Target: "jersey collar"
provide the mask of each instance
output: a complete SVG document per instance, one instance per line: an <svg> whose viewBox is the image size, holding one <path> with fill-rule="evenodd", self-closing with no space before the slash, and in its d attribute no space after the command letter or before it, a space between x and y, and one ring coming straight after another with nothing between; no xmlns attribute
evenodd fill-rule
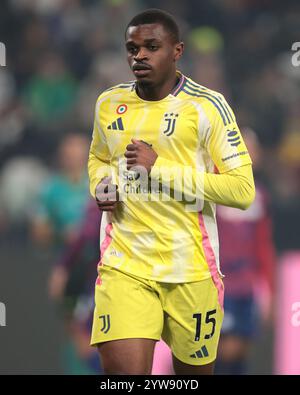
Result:
<svg viewBox="0 0 300 395"><path fill-rule="evenodd" d="M177 96L181 91L185 85L186 81L186 77L179 71L177 69L177 72L176 72L179 77L179 81L172 91L171 93L173 96Z"/></svg>

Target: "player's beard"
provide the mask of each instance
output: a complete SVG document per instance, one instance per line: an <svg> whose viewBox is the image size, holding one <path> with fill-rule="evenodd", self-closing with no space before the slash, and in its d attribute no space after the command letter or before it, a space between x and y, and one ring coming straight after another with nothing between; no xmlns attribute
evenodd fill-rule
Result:
<svg viewBox="0 0 300 395"><path fill-rule="evenodd" d="M137 84L136 82L137 87L145 88L149 88L153 86L154 86L154 85L153 81L145 79L140 79L142 80L137 80Z"/></svg>

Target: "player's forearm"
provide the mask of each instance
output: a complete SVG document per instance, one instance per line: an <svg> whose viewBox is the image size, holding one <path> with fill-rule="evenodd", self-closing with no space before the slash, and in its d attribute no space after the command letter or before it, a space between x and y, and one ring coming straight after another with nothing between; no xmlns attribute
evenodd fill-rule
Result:
<svg viewBox="0 0 300 395"><path fill-rule="evenodd" d="M255 198L255 189L251 165L246 165L222 174L214 174L198 171L195 169L181 165L175 162L164 159L160 157L157 160L151 171L151 177L165 186L169 186L176 191L180 192L184 197L189 199L193 198L202 199L223 205L243 209L247 209Z"/></svg>
<svg viewBox="0 0 300 395"><path fill-rule="evenodd" d="M222 174L216 174L204 173L204 194L205 200L211 201L215 203L245 210L251 205L255 197L255 188L252 170L252 165L246 165Z"/></svg>
<svg viewBox="0 0 300 395"><path fill-rule="evenodd" d="M90 182L90 191L91 195L95 198L95 194L96 188L99 182L105 177L109 177L111 174L110 166L108 162L104 161L94 154L92 150L91 150L89 154L88 165L88 170Z"/></svg>

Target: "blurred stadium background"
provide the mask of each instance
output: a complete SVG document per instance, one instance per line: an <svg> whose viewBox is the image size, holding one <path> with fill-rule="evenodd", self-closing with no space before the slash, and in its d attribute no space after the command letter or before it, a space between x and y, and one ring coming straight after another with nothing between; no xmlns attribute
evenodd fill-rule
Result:
<svg viewBox="0 0 300 395"><path fill-rule="evenodd" d="M90 141L96 99L100 92L110 86L133 78L127 66L124 45L124 28L133 15L149 7L157 7L171 12L180 24L187 49L179 68L200 83L223 93L232 106L241 127L250 127L257 133L262 149L260 168L260 176L271 197L270 211L273 223L273 237L277 253L274 312L275 318L265 325L256 339L251 354L250 373L264 374L283 373L300 373L300 361L289 371L278 367L278 353L276 343L281 341L276 328L285 308L292 314L292 306L282 305L286 286L281 282L284 275L288 276L289 264L298 269L292 273L300 278L299 261L300 245L300 68L292 65L292 43L300 41L300 1L260 0L177 0L3 0L0 6L0 41L6 45L6 67L0 67L0 268L0 301L6 305L6 326L0 327L0 373L49 374L66 372L61 351L66 341L66 331L59 304L49 297L49 279L53 274L53 265L61 253L61 243L72 237L83 211L82 201L88 199L88 191L84 182L80 184L81 196L75 204L81 211L76 219L66 219L64 224L55 223L50 231L42 222L51 211L46 212L40 201L44 183L62 168L75 173L79 171L75 163L61 163L61 144L65 136L81 134L81 147L85 145L84 138ZM71 206L72 195L61 197ZM79 168L85 154L78 151Z"/></svg>

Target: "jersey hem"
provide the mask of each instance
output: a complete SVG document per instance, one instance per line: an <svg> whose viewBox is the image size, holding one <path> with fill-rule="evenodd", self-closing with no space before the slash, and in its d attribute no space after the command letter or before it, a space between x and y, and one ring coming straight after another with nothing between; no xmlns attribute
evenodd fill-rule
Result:
<svg viewBox="0 0 300 395"><path fill-rule="evenodd" d="M201 280L206 280L212 277L210 272L208 272L199 276L191 278L192 277L188 277L181 281L176 280L172 281L168 280L163 280L153 276L149 276L142 274L138 272L134 272L127 270L121 269L111 264L103 263L100 267L107 266L114 269L126 274L141 278L147 280L154 281L158 283L163 283L182 284L196 282L203 281Z"/></svg>
<svg viewBox="0 0 300 395"><path fill-rule="evenodd" d="M190 358L182 357L178 356L172 349L172 354L180 361L187 364L195 366L200 366L209 364L216 360L216 356L207 359L203 361L203 359L190 360L192 359Z"/></svg>
<svg viewBox="0 0 300 395"><path fill-rule="evenodd" d="M114 336L110 338L95 340L91 340L90 345L91 346L97 346L97 344L98 344L110 341L118 340L131 339L135 338L142 339L148 339L158 341L160 340L160 337L156 337L152 335L147 336L143 335L135 335L125 336L119 335L121 336Z"/></svg>

